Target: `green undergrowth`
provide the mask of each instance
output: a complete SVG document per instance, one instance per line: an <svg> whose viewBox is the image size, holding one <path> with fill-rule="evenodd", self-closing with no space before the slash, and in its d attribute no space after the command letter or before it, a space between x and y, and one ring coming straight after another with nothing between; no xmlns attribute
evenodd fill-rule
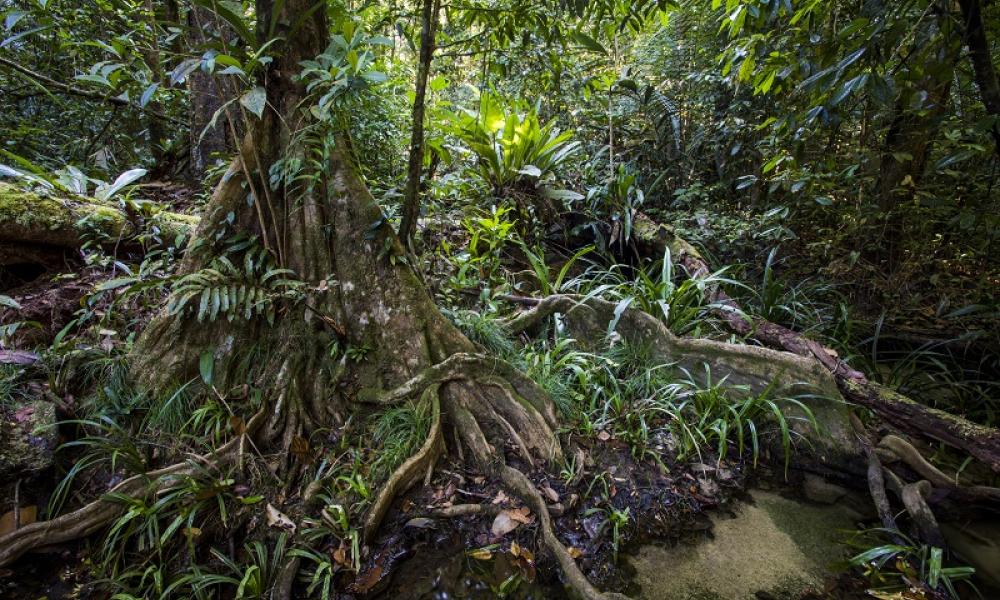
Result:
<svg viewBox="0 0 1000 600"><path fill-rule="evenodd" d="M845 360L893 388L912 394L931 393L929 401L991 423L995 417L993 386L986 377L959 371L944 347L926 348L897 357L881 349L881 334L854 318L838 288L817 281L791 283L780 267L781 253L771 251L760 275L736 265L693 279L668 252L657 260L625 265L589 246L569 254L523 243L514 232L511 211L491 210L465 222L471 248L436 248L449 272L434 274L447 316L484 352L511 362L546 391L558 406L563 440L614 441L651 468L670 470L687 463L740 462L752 467L765 460L784 465L805 446L794 426L798 420L819 426L801 397L784 397L771 388L755 394L714 375L707 365L694 372L654 361L648 348L614 339L588 341L589 352L564 332L557 317L549 320L535 339L509 336L503 324L514 308L499 295L571 293L601 298L654 315L676 334L733 339L717 320L706 293L719 285L752 313L793 328L834 347ZM141 498L112 497L127 509L95 545L92 562L96 586L119 597L263 597L275 580L278 567L293 556L302 560L300 579L310 594L330 594L340 573L357 573L362 562L360 534L363 517L384 480L423 444L432 423L429 408L416 402L381 410L345 415L337 429L313 431L308 439L296 439L286 455L263 455L251 447L242 466L199 470L174 482L167 493ZM77 398L76 414L60 426L70 439L58 453L65 472L46 513L50 517L75 508L104 481L118 481L194 454L204 454L240 433L262 403L256 348L246 348L234 358L226 384L211 381L211 365L202 365L201 377L160 390L139 390L131 382L130 345L144 320L137 312L158 305L172 284L185 289L173 276L177 255L163 248L113 282L98 286L44 356L52 390ZM607 502L603 509L616 543L635 517ZM295 536L276 535L269 505L301 526ZM301 486L289 485L275 475L278 464L294 464L304 476ZM0 379L0 401L10 404L18 390L12 369ZM557 468L566 482L573 481L582 468L571 455ZM204 318L225 318L221 297L214 316L211 290ZM194 304L174 317L196 319L200 310ZM365 361L364 349L347 350L351 360ZM236 279L243 275L239 260L226 271ZM951 465L955 456L932 456L933 460ZM190 301L201 303L203 285Z"/></svg>
<svg viewBox="0 0 1000 600"><path fill-rule="evenodd" d="M293 555L303 560L302 575L310 581L309 591L327 594L335 575L345 570L357 573L361 563L360 522L380 483L422 444L430 429L430 408L412 402L372 414L350 416L338 431L322 430L294 444L285 458L304 470L303 484L291 493L310 499L292 513L301 529L294 538L283 533L275 537L269 506L281 507L289 485L274 474L275 458L251 448L242 464L215 469L197 465L193 474L171 479L166 492L151 496L108 495L108 500L123 505L124 512L95 543L91 563L95 585L119 598L170 598L267 597L280 567ZM200 380L180 385L169 394L147 395L129 386L127 354L92 351L65 356L58 379L71 379L79 391L84 391L78 418L62 422L61 429L76 432L59 450L69 466L46 511L51 517L76 507L80 493L86 494L94 477L126 478L184 458L186 453L205 453L237 435L261 401L251 385L223 392ZM244 375L249 384L255 381L251 367ZM232 531L239 531L235 548L231 542Z"/></svg>

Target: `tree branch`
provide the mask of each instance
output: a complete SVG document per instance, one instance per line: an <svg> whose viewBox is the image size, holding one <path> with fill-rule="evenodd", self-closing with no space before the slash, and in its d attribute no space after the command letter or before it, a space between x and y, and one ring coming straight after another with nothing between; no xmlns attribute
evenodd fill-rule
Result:
<svg viewBox="0 0 1000 600"><path fill-rule="evenodd" d="M0 57L0 66L4 66L24 76L37 81L52 89L61 93L112 104L118 106L127 106L146 113L159 119L173 123L177 125L186 126L184 121L141 106L135 103L116 96L107 96L100 93L72 86L55 80L47 76L32 70L6 58Z"/></svg>

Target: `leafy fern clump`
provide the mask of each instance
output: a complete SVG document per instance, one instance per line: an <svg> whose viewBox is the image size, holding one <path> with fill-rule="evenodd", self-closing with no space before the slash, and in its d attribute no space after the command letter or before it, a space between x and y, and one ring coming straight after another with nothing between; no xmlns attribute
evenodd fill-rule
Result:
<svg viewBox="0 0 1000 600"><path fill-rule="evenodd" d="M241 269L225 256L218 257L212 261L211 266L187 275L180 279L168 304L168 312L172 315L183 314L189 307L196 313L198 321L213 321L220 316L225 316L230 322L240 316L248 320L256 316L265 316L269 324L273 325L278 301L301 299L304 283L296 278L292 270L275 267L270 256L264 249L247 251Z"/></svg>

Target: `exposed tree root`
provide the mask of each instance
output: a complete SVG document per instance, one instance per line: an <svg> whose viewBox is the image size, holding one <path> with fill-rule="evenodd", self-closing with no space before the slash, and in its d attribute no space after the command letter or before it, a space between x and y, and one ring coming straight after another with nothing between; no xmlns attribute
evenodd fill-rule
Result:
<svg viewBox="0 0 1000 600"><path fill-rule="evenodd" d="M914 446L899 436L890 434L883 437L878 445L878 449L883 449L891 453L893 458L899 459L936 487L961 491L965 496L977 499L1000 502L1000 488L976 485L972 486L962 486L955 479L948 476L926 460Z"/></svg>
<svg viewBox="0 0 1000 600"><path fill-rule="evenodd" d="M883 526L896 543L905 543L895 532L899 529L885 490L890 489L901 501L907 513L914 524L920 540L927 544L941 548L946 548L946 542L933 512L928 502L933 490L932 484L971 495L973 499L996 500L996 489L982 486L961 487L932 465L908 442L895 435L886 435L879 443L878 449L873 447L859 420L852 415L852 420L862 445L869 459L868 481L871 495ZM890 460L902 460L925 478L913 483L904 483L896 473L884 466L880 460L878 450L882 450Z"/></svg>
<svg viewBox="0 0 1000 600"><path fill-rule="evenodd" d="M517 495L537 514L543 544L555 557L566 579L567 584L580 596L588 600L605 600L628 599L624 595L612 592L600 592L589 582L565 547L557 537L552 527L550 514L543 498L526 475L519 470L505 465L500 468L500 480Z"/></svg>
<svg viewBox="0 0 1000 600"><path fill-rule="evenodd" d="M103 528L125 511L125 506L102 497L76 510L53 519L33 523L0 537L0 566L6 566L24 554L39 547L68 542L85 537ZM107 493L135 497L157 493L171 487L177 479L194 474L204 469L206 465L218 468L238 459L245 435L232 439L212 454L192 457L183 462L150 472L133 476L115 486ZM259 412L248 425L248 433L255 429L262 417Z"/></svg>
<svg viewBox="0 0 1000 600"><path fill-rule="evenodd" d="M504 510L499 505L485 504L457 504L420 513L422 516L432 518L460 518L468 516L480 515L484 514L491 515L495 515Z"/></svg>
<svg viewBox="0 0 1000 600"><path fill-rule="evenodd" d="M836 353L792 330L759 318L748 318L740 305L719 288L711 291L710 300L721 308L715 312L732 330L741 335L755 339L768 346L815 360L831 373L844 397L870 409L887 422L907 433L940 441L964 451L988 465L994 472L1000 472L1000 430L979 425L952 414L925 406L885 387L869 381L863 373L852 369L837 357ZM693 246L675 234L670 227L657 223L644 214L636 217L635 236L638 244L655 255L663 255L664 249L669 248L674 259L680 261L693 277L710 273L708 265Z"/></svg>
<svg viewBox="0 0 1000 600"><path fill-rule="evenodd" d="M400 494L404 492L422 478L428 484L435 463L444 451L444 441L441 424L441 414L439 394L440 383L433 383L422 394L421 402L430 403L433 411L431 428L427 438L417 453L407 459L401 466L397 468L382 486L376 499L366 518L364 529L364 537L367 542L371 542L392 502Z"/></svg>
<svg viewBox="0 0 1000 600"><path fill-rule="evenodd" d="M945 548L946 544L940 530L936 519L926 501L930 494L932 488L929 482L925 480L904 485L900 491L900 498L917 527L921 539L928 544L941 548Z"/></svg>
<svg viewBox="0 0 1000 600"><path fill-rule="evenodd" d="M852 412L851 417L851 423L858 437L861 446L868 460L867 473L867 480L870 494L883 528L890 532L898 531L895 516L891 508L887 494L883 467L863 425L857 417ZM898 544L901 540L894 533L890 533Z"/></svg>
<svg viewBox="0 0 1000 600"><path fill-rule="evenodd" d="M269 595L269 600L291 600L292 596L292 588L299 570L301 559L296 556L287 561L280 570Z"/></svg>
<svg viewBox="0 0 1000 600"><path fill-rule="evenodd" d="M456 354L391 391L377 403L394 403L410 397L424 387L420 401L432 403L434 416L431 430L420 450L401 465L383 485L365 523L365 538L371 541L394 498L423 477L427 481L434 463L443 451L442 416L446 415L451 424L459 451L485 472L495 476L537 514L543 543L556 559L569 585L580 597L593 600L619 598L625 596L602 593L591 585L553 531L549 509L540 493L521 471L504 463L503 452L504 439L509 439L527 465L534 465L539 458L548 464L562 453L552 430L556 418L543 393L506 363L468 354ZM494 507L479 505L461 505L431 514L437 517L457 517L486 512Z"/></svg>
<svg viewBox="0 0 1000 600"><path fill-rule="evenodd" d="M964 451L983 462L995 472L1000 472L1000 430L976 424L957 416L919 403L886 387L870 382L839 379L838 383L846 398L870 409L891 425L909 434L942 442Z"/></svg>
<svg viewBox="0 0 1000 600"><path fill-rule="evenodd" d="M639 311L629 310L615 314L615 305L598 299L566 296L551 296L532 303L522 302L533 307L507 321L509 329L516 332L535 329L548 317L558 313L567 329L578 339L593 340L607 330L608 324L616 322L615 332L630 343L644 345L651 350L653 357L679 365L691 373L696 363L709 363L712 371L734 383L745 383L757 390L775 380L781 389L792 390L808 381L814 389L840 391L850 399L866 399L862 403L894 425L906 424L905 430L933 437L968 451L996 469L991 444L1000 441L996 430L976 425L923 405L867 381L864 377L826 361L813 360L806 351L799 352L802 356L757 347L675 337L654 318ZM896 519L886 491L887 487L896 493L916 527L920 540L944 548L944 540L928 502L932 484L952 490L958 498L997 502L998 490L982 486L961 487L926 461L913 446L897 436L886 436L878 446L893 459L901 459L925 479L915 483L906 484L885 467L860 423L851 415L860 445L837 444L841 455L862 454L867 458L867 478L869 490L883 527L890 531L897 530ZM813 345L803 345L798 350L814 350Z"/></svg>
<svg viewBox="0 0 1000 600"><path fill-rule="evenodd" d="M857 464L861 452L851 431L845 403L835 400L841 397L831 374L817 362L786 352L751 345L727 343L714 340L676 336L658 319L640 310L630 309L616 313L616 304L601 299L564 295L554 295L542 299L530 309L510 319L506 324L508 331L516 332L536 330L545 319L557 313L569 333L580 342L592 345L607 338L609 323L615 323L614 334L633 346L645 348L656 363L672 365L705 384L709 375L715 383L724 379L729 386L743 386L752 393L771 392L790 395L808 394L804 400L824 428L824 432L813 431L804 420L797 419L792 422L797 431L808 438L819 461L832 467L848 471L859 471L863 468Z"/></svg>
<svg viewBox="0 0 1000 600"><path fill-rule="evenodd" d="M531 309L512 318L505 324L508 330L515 333L535 329L547 318L557 313L562 316L568 330L580 341L592 344L605 338L610 323L615 322L614 334L635 346L648 348L653 358L661 362L675 364L698 377L706 364L711 366L713 378L725 377L731 385L746 384L756 393L776 385L783 391L837 392L831 375L815 363L793 354L742 344L731 344L708 339L679 337L674 334L658 319L639 310L628 309L616 316L616 304L602 299L568 295L553 295L543 299Z"/></svg>
<svg viewBox="0 0 1000 600"><path fill-rule="evenodd" d="M755 338L769 346L802 356L814 358L836 375L863 380L864 375L850 367L822 345L782 326L757 317L748 316L740 305L720 288L715 288L710 291L710 300L721 308L715 312L728 326L741 335ZM691 277L702 277L711 274L709 266L694 246L678 236L671 227L656 222L643 213L638 213L634 225L636 243L647 253L661 256L666 248L670 250L672 259L683 265Z"/></svg>

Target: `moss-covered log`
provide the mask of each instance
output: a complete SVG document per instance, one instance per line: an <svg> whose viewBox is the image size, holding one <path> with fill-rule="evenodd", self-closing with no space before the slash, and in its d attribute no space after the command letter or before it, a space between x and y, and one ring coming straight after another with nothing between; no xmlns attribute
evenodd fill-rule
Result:
<svg viewBox="0 0 1000 600"><path fill-rule="evenodd" d="M510 320L506 327L513 332L531 330L551 315L558 313L570 336L589 344L606 339L610 324L614 324L613 333L629 344L646 350L655 363L673 366L706 383L724 381L737 394L741 388L757 394L767 391L777 394L799 396L814 414L822 431L814 431L807 421L796 419L792 425L810 441L817 461L831 469L847 472L859 472L862 453L851 428L846 404L842 402L834 378L816 361L787 352L751 345L727 343L709 339L680 337L674 334L659 320L643 311L632 309L616 314L617 304L599 299L565 295L554 295L543 299L532 308Z"/></svg>
<svg viewBox="0 0 1000 600"><path fill-rule="evenodd" d="M837 353L795 331L758 317L748 318L738 303L719 288L711 292L711 301L721 307L716 313L730 329L742 336L756 340L764 345L814 360L832 374L843 396L848 400L869 408L886 422L909 434L939 441L963 450L986 464L995 472L1000 473L1000 429L978 425L958 416L923 405L903 395L868 380L865 374L853 369L838 357ZM668 248L674 260L680 261L692 277L710 273L708 265L693 246L685 241L668 226L657 223L645 215L638 215L634 229L636 242L647 254L660 255Z"/></svg>
<svg viewBox="0 0 1000 600"><path fill-rule="evenodd" d="M52 194L46 195L24 191L8 183L0 183L0 265L22 263L41 259L46 253L54 250L78 248L88 239L101 238L112 244L130 242L138 235L155 227L162 238L172 240L178 235L191 233L198 221L197 217L166 211L162 211L148 217L128 214L116 203L104 202L91 198Z"/></svg>

